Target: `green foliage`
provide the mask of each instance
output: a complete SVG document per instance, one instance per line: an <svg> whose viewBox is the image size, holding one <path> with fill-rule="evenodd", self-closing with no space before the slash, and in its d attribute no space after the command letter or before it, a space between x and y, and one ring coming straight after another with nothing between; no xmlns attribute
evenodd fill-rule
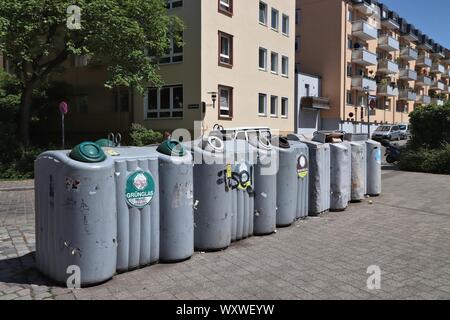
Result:
<svg viewBox="0 0 450 320"><path fill-rule="evenodd" d="M400 167L402 170L440 174L450 174L450 144L446 144L444 147L435 149L427 149L423 148L415 149L407 149L403 151L401 156Z"/></svg>
<svg viewBox="0 0 450 320"><path fill-rule="evenodd" d="M4 162L4 159L0 159L0 179L30 179L34 177L34 161L38 155L45 151L38 147L24 147L20 146L16 149L8 150L8 157L9 161Z"/></svg>
<svg viewBox="0 0 450 320"><path fill-rule="evenodd" d="M177 43L182 44L180 32L183 28L181 20L177 17L168 15L164 0L54 0L50 1L34 0L0 0L0 49L13 67L16 73L23 82L46 76L58 66L70 55L88 55L92 61L100 61L110 70L109 86L133 86L142 91L144 82L149 82L157 85L161 83L155 63L147 56L147 50L161 56L168 48L170 38L174 37ZM81 29L68 29L67 24L68 17L67 9L70 5L76 5L81 8Z"/></svg>
<svg viewBox="0 0 450 320"><path fill-rule="evenodd" d="M163 135L159 132L154 131L146 128L143 126L139 124L132 124L131 132L130 135L132 143L135 146L144 146L152 144L160 143L163 139Z"/></svg>
<svg viewBox="0 0 450 320"><path fill-rule="evenodd" d="M411 144L411 148L441 148L443 144L450 143L450 103L443 106L437 106L433 105L417 108L410 114L411 132L412 137Z"/></svg>

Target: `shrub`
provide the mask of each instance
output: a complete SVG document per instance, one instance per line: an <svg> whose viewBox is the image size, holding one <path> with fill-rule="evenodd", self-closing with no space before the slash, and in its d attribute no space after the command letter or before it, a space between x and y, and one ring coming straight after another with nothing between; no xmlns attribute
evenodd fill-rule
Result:
<svg viewBox="0 0 450 320"><path fill-rule="evenodd" d="M434 149L418 148L419 149L409 148L405 149L402 153L400 163L400 170L431 173L440 174L450 174L450 143L443 146L443 147Z"/></svg>
<svg viewBox="0 0 450 320"><path fill-rule="evenodd" d="M417 108L410 114L411 132L412 139L411 140L411 148L428 148L426 149L441 148L442 144L450 143L450 104L442 106L431 105Z"/></svg>
<svg viewBox="0 0 450 320"><path fill-rule="evenodd" d="M30 179L34 177L34 161L38 155L45 151L38 147L20 147L10 151L10 157L9 161L0 161L0 179Z"/></svg>
<svg viewBox="0 0 450 320"><path fill-rule="evenodd" d="M158 143L162 141L163 135L159 132L148 129L143 126L139 124L132 124L131 132L130 135L132 143L132 145L137 146L143 146Z"/></svg>

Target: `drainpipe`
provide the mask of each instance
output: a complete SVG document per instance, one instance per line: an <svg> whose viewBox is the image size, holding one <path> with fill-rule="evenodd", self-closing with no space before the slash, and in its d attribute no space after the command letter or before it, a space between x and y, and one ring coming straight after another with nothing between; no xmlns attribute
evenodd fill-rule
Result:
<svg viewBox="0 0 450 320"><path fill-rule="evenodd" d="M344 65L343 67L344 83L343 85L344 89L342 109L342 115L340 115L341 125L341 130L343 130L343 124L345 120L346 116L345 112L346 102L346 95L347 73L347 43L348 39L347 34L348 30L347 25L347 17L349 2L349 0L345 0L344 3L345 10L344 17L344 24L345 28L344 35ZM356 113L355 115L355 122L356 120Z"/></svg>

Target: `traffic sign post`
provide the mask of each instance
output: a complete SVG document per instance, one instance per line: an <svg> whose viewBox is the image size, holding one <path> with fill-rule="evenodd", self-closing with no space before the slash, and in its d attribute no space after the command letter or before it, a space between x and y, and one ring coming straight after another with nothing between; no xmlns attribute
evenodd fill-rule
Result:
<svg viewBox="0 0 450 320"><path fill-rule="evenodd" d="M65 148L65 124L64 126L65 114L69 113L68 112L68 104L64 101L62 101L59 105L59 110L61 114L61 118L62 142L62 150L66 149Z"/></svg>

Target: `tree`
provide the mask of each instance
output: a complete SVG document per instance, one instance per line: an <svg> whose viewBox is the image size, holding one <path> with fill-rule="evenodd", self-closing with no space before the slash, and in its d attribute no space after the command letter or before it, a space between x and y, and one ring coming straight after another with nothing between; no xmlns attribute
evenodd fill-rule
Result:
<svg viewBox="0 0 450 320"><path fill-rule="evenodd" d="M157 66L154 59L149 58L148 51L158 57L168 50L170 38L181 45L182 22L177 18L168 14L163 0L0 0L0 50L21 83L20 122L20 133L24 144L29 145L29 126L32 95L33 89L54 72L72 55L87 55L90 61L100 62L108 68L110 77L105 85L109 87L118 86L134 87L142 93L145 82L158 86L162 83L157 71Z"/></svg>

